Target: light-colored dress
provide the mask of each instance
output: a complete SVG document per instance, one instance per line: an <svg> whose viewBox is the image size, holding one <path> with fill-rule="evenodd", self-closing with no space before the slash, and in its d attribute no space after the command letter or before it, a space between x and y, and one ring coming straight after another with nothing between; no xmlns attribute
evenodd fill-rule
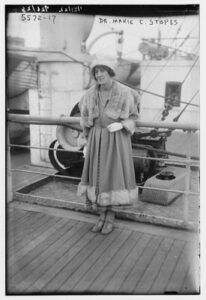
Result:
<svg viewBox="0 0 206 300"><path fill-rule="evenodd" d="M93 203L100 207L109 207L123 205L132 205L137 200L138 194L138 189L136 185L132 154L131 139L131 134L135 126L134 119L136 119L138 114L133 96L128 88L123 95L129 96L124 101L132 103L133 107L130 104L130 112L127 119L120 117L120 113L113 118L109 117L107 111L108 104L113 100L112 97L105 102L100 93L97 89L96 98L97 110L98 112L93 119L93 126L85 128L88 134L87 150L82 175L81 181L78 188L78 194L82 196L83 195ZM111 133L107 128L108 125L115 122L122 122L124 128L121 130ZM122 85L117 85L117 87L115 82L115 88L123 88ZM82 109L81 113L83 116L84 112ZM82 99L82 103L87 100ZM80 111L82 106L80 104Z"/></svg>

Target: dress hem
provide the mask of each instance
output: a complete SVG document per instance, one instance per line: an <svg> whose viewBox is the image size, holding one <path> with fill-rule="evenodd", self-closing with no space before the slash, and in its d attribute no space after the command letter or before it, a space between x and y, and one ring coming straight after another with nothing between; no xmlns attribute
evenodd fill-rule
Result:
<svg viewBox="0 0 206 300"><path fill-rule="evenodd" d="M98 195L95 194L95 187L92 187L88 185L80 183L78 186L77 195L80 196L85 196L93 203L91 204L96 204L99 206L123 206L134 205L134 203L138 201L138 187L134 187L136 188L129 190L123 189L125 190L116 190L105 192L103 192Z"/></svg>

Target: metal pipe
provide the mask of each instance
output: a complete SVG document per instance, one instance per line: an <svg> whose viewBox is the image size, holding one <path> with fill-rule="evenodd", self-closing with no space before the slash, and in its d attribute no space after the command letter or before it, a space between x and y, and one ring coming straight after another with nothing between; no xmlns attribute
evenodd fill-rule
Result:
<svg viewBox="0 0 206 300"><path fill-rule="evenodd" d="M162 161L173 163L178 163L182 165L186 165L188 162L185 160L180 160L182 161L177 160L164 158L152 157L145 157L143 156L133 155L133 158L139 158L147 160ZM193 166L199 166L199 163L195 162L194 162L190 160L189 163Z"/></svg>
<svg viewBox="0 0 206 300"><path fill-rule="evenodd" d="M63 116L53 117L49 117L34 115L15 114L10 114L9 112L8 117L8 121L23 123L27 123L41 125L61 125L68 126L71 124L79 124L80 122L80 117L67 117Z"/></svg>
<svg viewBox="0 0 206 300"><path fill-rule="evenodd" d="M199 124L183 124L179 123L177 124L166 122L146 122L136 121L136 126L139 127L156 128L163 128L176 129L180 129L185 131L189 130L190 131L195 131L199 130Z"/></svg>
<svg viewBox="0 0 206 300"><path fill-rule="evenodd" d="M188 157L186 155L173 152L159 149L157 149L153 147L144 146L139 144L136 144L132 143L132 147L135 148L143 149L155 152L161 154L169 155L179 157L184 158ZM199 158L195 156L191 156L191 159L195 160L199 160Z"/></svg>
<svg viewBox="0 0 206 300"><path fill-rule="evenodd" d="M35 149L48 150L64 152L68 152L81 153L82 155L83 151L74 150L70 150L55 148L46 147L36 146L19 145L14 144L9 144L10 147L20 148L31 149Z"/></svg>
<svg viewBox="0 0 206 300"><path fill-rule="evenodd" d="M76 124L75 125L74 129L79 130L82 128L76 126L80 124L80 117L51 117L26 115L22 115L8 114L7 119L12 122L24 123L28 123L38 125L62 125L70 127L71 125L72 124ZM185 131L195 131L199 130L199 124L191 124L189 123L187 124L163 122L146 122L136 121L136 127L156 128L179 129Z"/></svg>
<svg viewBox="0 0 206 300"><path fill-rule="evenodd" d="M45 147L35 146L19 145L13 144L9 144L10 147L20 148L29 149L35 149L48 150L64 152L71 152L83 154L83 151L74 150L70 150L55 148ZM163 161L177 163L181 163L179 164L184 165L188 162L185 160L181 160L181 161L173 159L164 158L156 157L147 157L135 155L133 155L133 158L138 158L157 161ZM194 166L199 166L199 162L195 162L190 160L190 164ZM149 148L145 148L150 150L152 150Z"/></svg>
<svg viewBox="0 0 206 300"><path fill-rule="evenodd" d="M19 145L13 144L9 144L10 147L18 148L31 149L51 150L54 151L66 152L83 153L83 151L74 150L70 150L54 148L47 147L33 146ZM178 160L165 158L155 157L147 157L135 155L132 157L141 158L152 160L159 160L163 161L180 163L180 161ZM192 164L196 166L199 166L199 162L195 162L191 160L190 159L190 164ZM179 156L177 152L175 156L173 152L172 152L174 156L186 157L187 156L180 154ZM143 147L145 146L139 148L151 150L153 151L153 148ZM186 164L187 161L185 160L181 160L181 164ZM171 152L166 152L162 151L162 153L167 154ZM138 149L139 147L139 145L138 144L137 147ZM154 152L156 150L158 150L154 148ZM193 159L195 159L194 157ZM192 156L191 157L192 159Z"/></svg>
<svg viewBox="0 0 206 300"><path fill-rule="evenodd" d="M53 174L49 174L44 172L32 171L21 169L11 169L11 172L23 172L27 173L34 174L44 175L50 177L54 177L68 179L76 180L80 180L82 179L78 177L68 176Z"/></svg>

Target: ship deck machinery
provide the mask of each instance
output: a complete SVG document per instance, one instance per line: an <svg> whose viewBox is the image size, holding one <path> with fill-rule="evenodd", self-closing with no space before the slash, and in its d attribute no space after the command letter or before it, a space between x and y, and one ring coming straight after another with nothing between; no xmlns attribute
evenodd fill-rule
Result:
<svg viewBox="0 0 206 300"><path fill-rule="evenodd" d="M161 171L165 166L164 162L156 160L147 159L147 157L158 158L167 158L166 145L167 137L171 134L171 130L166 130L162 131L154 129L149 131L143 130L140 132L135 132L131 138L133 151L133 156L135 171L136 181L138 185L142 185L146 179ZM84 161L83 149L77 147L77 139L80 131L74 129L68 128L64 126L61 126L61 132L57 135L57 139L52 142L50 146L49 155L50 161L53 166L60 174L65 175L77 177L81 177L82 170ZM79 116L79 112L75 107L71 113L71 116ZM74 147L74 149L66 151L62 151L62 149L67 150L67 143ZM57 129L58 132L58 126Z"/></svg>

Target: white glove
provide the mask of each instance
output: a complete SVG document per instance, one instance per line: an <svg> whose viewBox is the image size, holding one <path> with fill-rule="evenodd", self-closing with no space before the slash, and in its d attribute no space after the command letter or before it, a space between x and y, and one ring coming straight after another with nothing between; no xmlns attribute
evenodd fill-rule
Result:
<svg viewBox="0 0 206 300"><path fill-rule="evenodd" d="M83 151L83 155L85 158L86 154L87 146L84 146Z"/></svg>
<svg viewBox="0 0 206 300"><path fill-rule="evenodd" d="M115 123L111 123L111 124L107 126L107 129L111 132L115 132L122 129L123 127L123 125L119 122L113 122Z"/></svg>

